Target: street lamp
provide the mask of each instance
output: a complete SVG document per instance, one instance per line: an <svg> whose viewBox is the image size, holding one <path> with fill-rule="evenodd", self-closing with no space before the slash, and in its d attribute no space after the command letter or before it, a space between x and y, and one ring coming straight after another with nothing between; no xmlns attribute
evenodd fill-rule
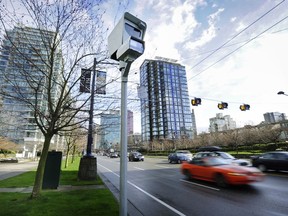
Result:
<svg viewBox="0 0 288 216"><path fill-rule="evenodd" d="M78 179L83 180L95 180L97 177L97 158L92 155L93 134L93 122L94 102L95 88L96 68L96 58L94 58L93 68L92 71L87 71L90 73L93 73L92 77L91 96L90 100L89 121L88 134L87 141L86 154L81 158L79 168L78 175ZM84 91L82 92L85 92L85 83L84 86ZM90 79L89 80L88 78L89 82L90 84ZM91 74L90 75L89 79L91 76ZM90 92L90 88L89 91L87 92Z"/></svg>
<svg viewBox="0 0 288 216"><path fill-rule="evenodd" d="M108 37L108 50L110 58L114 60L119 61L120 68L118 69L122 72L121 89L121 146L120 169L120 212L119 212L121 216L127 216L127 142L127 98L127 88L128 76L131 65L133 61L143 54L145 48L143 39L146 31L146 23L126 11L123 16Z"/></svg>
<svg viewBox="0 0 288 216"><path fill-rule="evenodd" d="M281 95L283 95L288 96L288 94L287 94L282 91L280 91L276 94Z"/></svg>

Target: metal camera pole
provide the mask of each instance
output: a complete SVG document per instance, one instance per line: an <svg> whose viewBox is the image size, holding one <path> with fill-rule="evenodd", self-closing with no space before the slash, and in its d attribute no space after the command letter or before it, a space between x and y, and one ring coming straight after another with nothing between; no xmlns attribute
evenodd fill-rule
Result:
<svg viewBox="0 0 288 216"><path fill-rule="evenodd" d="M120 163L120 215L123 216L127 216L127 89L128 75L132 62L133 61L126 61L128 62L120 61L120 71L122 72L121 89L121 137L120 148L121 152Z"/></svg>

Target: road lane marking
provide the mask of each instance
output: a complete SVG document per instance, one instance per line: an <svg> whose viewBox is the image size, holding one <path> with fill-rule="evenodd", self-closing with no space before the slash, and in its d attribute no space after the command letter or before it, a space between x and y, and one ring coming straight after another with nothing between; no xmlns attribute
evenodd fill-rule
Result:
<svg viewBox="0 0 288 216"><path fill-rule="evenodd" d="M169 205L161 200L157 198L151 194L147 192L141 188L129 181L126 182L140 191L156 201L161 204L168 208L175 213L181 216L186 216L186 215ZM120 178L120 175L117 174L111 170L102 165L98 163L98 165L102 167L115 175Z"/></svg>
<svg viewBox="0 0 288 216"><path fill-rule="evenodd" d="M120 178L120 175L117 174L111 170L102 165L98 163L97 165L101 166L102 167L115 175Z"/></svg>
<svg viewBox="0 0 288 216"><path fill-rule="evenodd" d="M170 168L172 167L163 166L159 165L155 165L156 167L165 168Z"/></svg>
<svg viewBox="0 0 288 216"><path fill-rule="evenodd" d="M139 167L135 167L133 168L138 169L144 171L145 169Z"/></svg>
<svg viewBox="0 0 288 216"><path fill-rule="evenodd" d="M189 181L181 179L180 180L180 181L191 184L202 187L217 191L220 191L220 189L212 187L207 186L200 184L199 184Z"/></svg>

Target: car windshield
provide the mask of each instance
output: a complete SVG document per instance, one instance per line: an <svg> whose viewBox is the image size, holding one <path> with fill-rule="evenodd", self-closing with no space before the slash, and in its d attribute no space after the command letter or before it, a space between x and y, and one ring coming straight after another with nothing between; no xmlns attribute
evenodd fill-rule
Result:
<svg viewBox="0 0 288 216"><path fill-rule="evenodd" d="M231 155L225 152L218 152L222 158L227 159L234 159L236 158Z"/></svg>
<svg viewBox="0 0 288 216"><path fill-rule="evenodd" d="M228 162L225 160L221 158L215 157L209 157L205 158L205 163L209 166L214 166L227 165L232 163Z"/></svg>
<svg viewBox="0 0 288 216"><path fill-rule="evenodd" d="M185 150L181 151L183 150L179 150L177 151L175 152L177 153L188 154L192 154L191 153L190 151L183 151Z"/></svg>

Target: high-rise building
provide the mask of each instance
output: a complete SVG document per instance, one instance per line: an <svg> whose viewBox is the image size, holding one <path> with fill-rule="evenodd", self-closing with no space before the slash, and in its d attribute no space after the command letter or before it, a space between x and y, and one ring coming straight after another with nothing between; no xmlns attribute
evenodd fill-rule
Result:
<svg viewBox="0 0 288 216"><path fill-rule="evenodd" d="M27 27L15 27L4 36L2 41L0 53L0 89L6 92L9 92L10 97L3 96L1 99L1 112L13 117L13 123L9 125L9 130L6 130L4 136L9 138L16 143L23 144L23 148L28 151L35 151L36 146L41 146L44 140L44 138L40 130L37 126L33 114L33 106L37 106L43 113L48 112L48 100L46 96L48 90L44 86L47 78L39 71L49 71L49 68L45 62L49 62L49 57L47 51L47 46L49 46L55 34L53 32ZM59 50L55 55L53 72L55 72L55 78L60 77L62 62L61 50ZM57 95L59 92L56 85L49 90L52 92L52 96L49 100L57 100ZM62 138L56 135L51 142L53 149L57 149L58 144ZM26 81L33 79L34 83L38 82L43 84L42 88L35 90L36 86L31 85L32 82ZM13 99L13 95L18 99L17 100ZM23 96L23 101L19 100ZM61 80L57 80L57 82L61 82Z"/></svg>
<svg viewBox="0 0 288 216"><path fill-rule="evenodd" d="M101 149L107 149L111 148L120 147L121 135L121 118L120 111L118 110L110 110L105 113L100 114L100 125L98 126L97 133L97 141L96 146ZM129 110L127 112L127 136L129 136L129 134L133 134L133 112Z"/></svg>
<svg viewBox="0 0 288 216"><path fill-rule="evenodd" d="M236 122L228 115L223 116L223 114L221 113L217 113L215 117L209 119L210 123L209 128L210 132L217 132L229 130L234 129L236 129Z"/></svg>
<svg viewBox="0 0 288 216"><path fill-rule="evenodd" d="M284 113L274 112L268 112L264 114L263 115L266 123L274 123L286 120L286 115Z"/></svg>
<svg viewBox="0 0 288 216"><path fill-rule="evenodd" d="M100 126L101 130L100 135L101 136L100 141L101 142L100 144L101 148L106 149L108 149L116 145L119 145L120 143L120 129L121 123L120 125L121 120L120 111L118 110L109 110L109 112L101 114L100 119Z"/></svg>
<svg viewBox="0 0 288 216"><path fill-rule="evenodd" d="M127 113L127 119L128 117L127 122L127 132L128 134L127 133L128 137L131 133L132 135L134 131L133 129L134 125L133 127L133 112L130 110L128 110Z"/></svg>
<svg viewBox="0 0 288 216"><path fill-rule="evenodd" d="M177 63L177 61L164 58L158 58L154 60L145 60L140 67L140 85L145 88L145 97L140 98L141 106L141 124L142 140L144 142L162 139L176 139L185 138L189 139L193 138L193 130L192 117L190 109L190 104L185 67Z"/></svg>

